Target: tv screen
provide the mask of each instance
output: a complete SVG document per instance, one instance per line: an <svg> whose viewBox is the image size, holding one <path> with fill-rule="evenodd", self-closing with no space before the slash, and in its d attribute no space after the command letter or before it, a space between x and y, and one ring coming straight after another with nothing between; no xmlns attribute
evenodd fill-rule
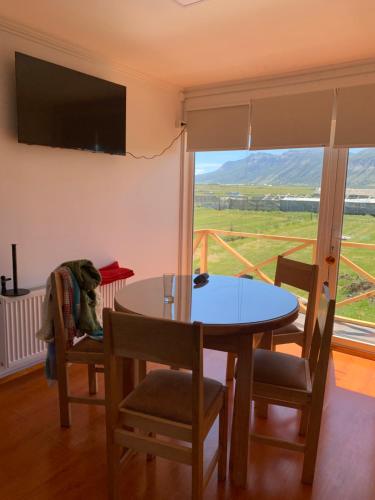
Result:
<svg viewBox="0 0 375 500"><path fill-rule="evenodd" d="M17 100L18 130L18 141L23 143L66 148L70 148L125 155L125 129L126 87L17 52L15 53Z"/></svg>

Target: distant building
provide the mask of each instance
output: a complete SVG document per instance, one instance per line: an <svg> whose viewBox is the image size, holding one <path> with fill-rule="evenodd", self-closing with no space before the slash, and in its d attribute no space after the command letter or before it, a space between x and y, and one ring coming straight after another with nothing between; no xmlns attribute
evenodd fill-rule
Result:
<svg viewBox="0 0 375 500"><path fill-rule="evenodd" d="M239 194L235 196L230 196L226 195L222 196L207 194L196 194L194 203L198 206L220 210L229 210L270 211L297 212L302 212L319 213L319 208L320 200L318 196L310 197L300 197L275 195L271 197L270 195L262 196L248 196ZM345 205L344 210L345 214L358 215L371 215L375 216L375 198L365 197L358 198L348 197L345 200Z"/></svg>
<svg viewBox="0 0 375 500"><path fill-rule="evenodd" d="M368 189L366 188L346 188L346 198L375 198L375 189L373 188ZM320 188L319 188L315 191L313 196L319 195L320 197Z"/></svg>

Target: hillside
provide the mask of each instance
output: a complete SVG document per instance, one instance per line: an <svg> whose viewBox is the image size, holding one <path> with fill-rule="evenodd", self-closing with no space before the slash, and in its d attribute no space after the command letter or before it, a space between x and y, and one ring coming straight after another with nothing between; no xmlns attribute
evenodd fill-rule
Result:
<svg viewBox="0 0 375 500"><path fill-rule="evenodd" d="M309 149L307 150L290 150L278 155L265 152L250 152L246 158L240 160L227 162L213 172L196 176L196 182L204 184L211 183L226 184L291 185L319 186L323 160L323 152L319 149ZM351 155L347 186L354 188L375 188L375 148L363 150Z"/></svg>

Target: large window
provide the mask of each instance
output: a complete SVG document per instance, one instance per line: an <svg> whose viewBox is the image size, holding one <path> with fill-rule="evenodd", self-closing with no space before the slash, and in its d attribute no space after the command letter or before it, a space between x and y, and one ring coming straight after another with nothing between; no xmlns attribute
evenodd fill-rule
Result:
<svg viewBox="0 0 375 500"><path fill-rule="evenodd" d="M193 266L195 270L207 268L211 273L234 275L242 275L273 282L277 256L283 252L295 259L310 262L314 260L319 208L321 175L323 162L323 148L311 148L309 149L279 150L263 152L248 151L195 153L195 200L194 225L196 245Z"/></svg>

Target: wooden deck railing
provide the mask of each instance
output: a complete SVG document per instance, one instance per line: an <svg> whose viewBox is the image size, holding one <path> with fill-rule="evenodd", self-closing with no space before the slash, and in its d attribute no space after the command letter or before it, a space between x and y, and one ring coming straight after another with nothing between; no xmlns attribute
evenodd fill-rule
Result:
<svg viewBox="0 0 375 500"><path fill-rule="evenodd" d="M316 239L308 238L241 232L213 229L202 229L194 231L195 237L193 248L193 256L200 246L200 272L208 272L208 256L209 252L208 245L209 237L217 243L231 255L245 266L236 276L240 276L249 273L253 273L267 283L273 283L273 279L264 271L264 267L272 263L277 261L278 255L288 256L303 249L311 247L312 257L312 263L315 259L316 249ZM241 254L226 241L222 237L228 236L234 238L248 238L280 241L296 243L295 246L257 263L253 262ZM345 255L341 254L341 262L343 262L350 268L375 286L375 277L355 263ZM375 288L347 298L336 303L336 309L355 302L375 296ZM371 321L367 321L336 315L335 319L338 321L355 324L371 328L375 328L375 323ZM375 251L375 244L370 244L342 241L341 245L343 250L346 248L355 248ZM305 309L303 302L301 302L301 310Z"/></svg>

